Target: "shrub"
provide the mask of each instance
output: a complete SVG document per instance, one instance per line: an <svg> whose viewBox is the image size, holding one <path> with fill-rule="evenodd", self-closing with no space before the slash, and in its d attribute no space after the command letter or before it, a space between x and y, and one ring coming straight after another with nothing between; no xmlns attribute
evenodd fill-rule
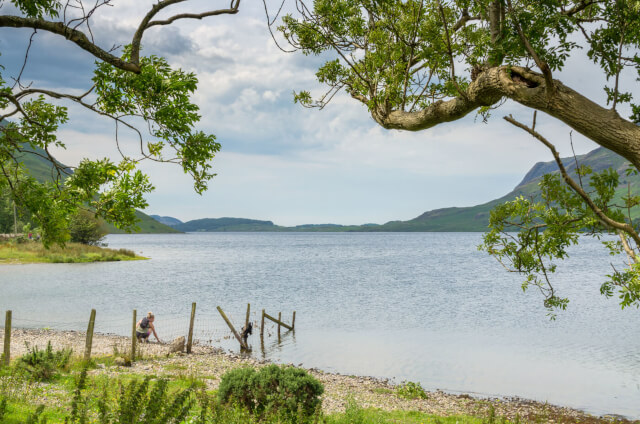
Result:
<svg viewBox="0 0 640 424"><path fill-rule="evenodd" d="M253 381L256 374L255 369L246 367L232 370L223 375L218 390L218 395L220 403L229 403L241 405L253 413L256 408L255 398L253 392Z"/></svg>
<svg viewBox="0 0 640 424"><path fill-rule="evenodd" d="M242 368L230 371L223 375L218 392L220 402L224 404L238 404L259 417L268 416L276 416L287 420L304 421L312 417L321 405L320 396L324 390L322 384L303 370L292 367L282 367L275 365L270 365L257 371L251 368Z"/></svg>
<svg viewBox="0 0 640 424"><path fill-rule="evenodd" d="M101 222L97 219L93 213L82 209L77 211L77 213L72 216L69 225L69 232L71 241L89 245L99 245L106 235L107 232Z"/></svg>
<svg viewBox="0 0 640 424"><path fill-rule="evenodd" d="M26 419L25 424L47 424L47 418L42 415L42 414L44 410L44 405L39 405L34 412L28 415Z"/></svg>
<svg viewBox="0 0 640 424"><path fill-rule="evenodd" d="M16 365L17 369L27 373L33 378L38 381L48 381L58 374L58 371L67 369L72 352L72 349L66 349L58 350L54 352L50 341L48 342L46 350L41 350L36 346L27 350L29 351L18 359Z"/></svg>
<svg viewBox="0 0 640 424"><path fill-rule="evenodd" d="M1 423L6 413L7 407L7 400L4 396L0 396L0 421Z"/></svg>
<svg viewBox="0 0 640 424"><path fill-rule="evenodd" d="M422 387L420 383L408 381L402 383L396 390L397 396L407 399L427 399L427 395Z"/></svg>
<svg viewBox="0 0 640 424"><path fill-rule="evenodd" d="M194 403L193 395L193 388L171 393L167 389L167 380L159 379L153 384L149 383L152 378L148 377L141 381L133 380L126 386L121 384L115 399L115 404L110 400L108 391L105 389L97 405L100 424L126 423L131 424L171 424L184 422Z"/></svg>
<svg viewBox="0 0 640 424"><path fill-rule="evenodd" d="M135 252L131 250L123 248L121 248L117 250L117 252L118 254L129 257L135 257Z"/></svg>

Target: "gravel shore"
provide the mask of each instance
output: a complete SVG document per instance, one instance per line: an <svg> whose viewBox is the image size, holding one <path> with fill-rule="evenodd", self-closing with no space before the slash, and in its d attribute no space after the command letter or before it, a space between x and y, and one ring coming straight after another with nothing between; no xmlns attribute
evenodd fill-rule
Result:
<svg viewBox="0 0 640 424"><path fill-rule="evenodd" d="M343 411L348 398L352 397L363 407L379 408L383 410L415 410L440 415L463 415L487 416L492 405L497 415L513 419L519 415L521 422L552 423L602 423L616 421L622 423L631 422L617 417L596 417L577 410L517 398L505 399L487 398L483 399L464 395L454 395L439 391L427 392L427 399L406 400L395 394L396 386L386 381L368 377L351 376L329 373L316 369L306 369L324 384L323 407L325 413ZM260 367L267 362L240 355L236 355L211 347L194 345L191 355L169 353L169 344L148 343L141 346L144 359L136 362L130 367L113 366L95 369L93 373L114 376L130 373L134 374L173 377L195 376L202 379L211 390L217 388L221 377L228 370L244 366ZM11 339L11 355L13 359L26 352L29 345L44 348L50 340L54 349L71 348L79 355L84 351L85 336L83 332L69 331L13 329ZM95 334L93 339L92 356L113 355L115 351L126 352L130 346L130 338L106 334ZM4 332L0 332L0 344L3 340Z"/></svg>

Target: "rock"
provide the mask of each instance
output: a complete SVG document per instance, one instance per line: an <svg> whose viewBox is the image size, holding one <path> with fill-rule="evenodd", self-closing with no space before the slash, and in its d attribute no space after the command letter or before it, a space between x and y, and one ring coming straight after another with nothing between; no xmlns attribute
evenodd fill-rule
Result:
<svg viewBox="0 0 640 424"><path fill-rule="evenodd" d="M115 364L118 366L128 367L131 366L131 361L127 358L121 357L119 356L114 359Z"/></svg>
<svg viewBox="0 0 640 424"><path fill-rule="evenodd" d="M169 347L169 353L174 353L183 352L185 348L185 338L184 336L180 336L172 341Z"/></svg>

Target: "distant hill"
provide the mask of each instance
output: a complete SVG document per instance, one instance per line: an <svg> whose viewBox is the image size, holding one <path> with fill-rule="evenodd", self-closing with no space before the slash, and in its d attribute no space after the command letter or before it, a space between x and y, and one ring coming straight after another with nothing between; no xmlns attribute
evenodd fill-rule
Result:
<svg viewBox="0 0 640 424"><path fill-rule="evenodd" d="M141 230L134 232L138 234L173 233L179 233L183 232L172 227L159 222L148 215L138 210L135 211L136 216L139 220L136 224ZM107 224L108 233L113 234L125 234L128 232L121 230L110 224Z"/></svg>
<svg viewBox="0 0 640 424"><path fill-rule="evenodd" d="M58 176L54 166L46 158L47 156L45 151L39 148L33 149L25 146L25 150L37 153L36 154L28 153L21 154L17 159L21 162L35 179L41 182L52 181ZM179 233L181 232L166 225L159 223L147 215L140 211L136 211L136 215L140 220L137 224L141 230L137 233ZM105 227L109 233L126 233L116 228L112 224L105 223ZM69 173L73 173L72 169L58 162ZM62 179L66 178L65 174L61 174Z"/></svg>
<svg viewBox="0 0 640 424"><path fill-rule="evenodd" d="M183 223L182 221L176 218L167 216L151 215L149 215L150 217L159 222L165 225L167 225L172 227Z"/></svg>
<svg viewBox="0 0 640 424"><path fill-rule="evenodd" d="M275 231L276 229L272 221L262 221L250 219L236 218L225 218L209 218L193 220L174 226L175 229L185 232L211 232L240 231Z"/></svg>
<svg viewBox="0 0 640 424"><path fill-rule="evenodd" d="M32 177L34 177L38 182L54 181L58 176L57 171L51 162L46 159L47 153L42 149L38 148L34 149L25 145L24 150L35 153L23 153L17 156L17 158L28 170ZM57 161L56 162L61 166L62 166L65 172L61 172L60 177L64 179L73 172L72 169Z"/></svg>
<svg viewBox="0 0 640 424"><path fill-rule="evenodd" d="M310 232L476 232L487 231L490 212L495 206L520 196L537 198L540 194L538 184L544 174L559 172L555 161L536 163L526 174L523 179L512 191L497 199L471 207L451 207L428 211L413 219L406 221L391 221L381 225L370 224L347 226L332 224L309 224L292 227L277 226L272 221L262 221L250 219L233 218L201 219L187 222L173 227L185 232L200 231L266 231L295 232L299 231ZM578 179L575 173L576 163L591 167L594 172L599 172L610 167L618 171L622 183L616 194L617 200L628 193L627 182L633 192L638 194L640 186L640 175L626 177L625 171L629 163L623 158L605 148L598 148L586 154L562 159L564 165L573 178ZM640 219L640 211L631 216L634 221ZM589 180L584 180L583 185L587 186Z"/></svg>

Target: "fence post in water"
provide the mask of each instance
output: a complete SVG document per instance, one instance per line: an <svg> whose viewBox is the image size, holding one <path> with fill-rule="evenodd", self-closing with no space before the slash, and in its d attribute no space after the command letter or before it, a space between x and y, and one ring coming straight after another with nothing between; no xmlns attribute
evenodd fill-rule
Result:
<svg viewBox="0 0 640 424"><path fill-rule="evenodd" d="M9 365L10 359L10 349L11 329L12 313L11 309L6 311L5 323L4 346L4 365Z"/></svg>
<svg viewBox="0 0 640 424"><path fill-rule="evenodd" d="M232 324L223 311L219 305L217 308L219 312L229 327L236 338L239 342L241 346L241 348L247 349L248 351L248 347L244 342L233 326Z"/></svg>
<svg viewBox="0 0 640 424"><path fill-rule="evenodd" d="M131 362L132 364L135 360L136 343L137 339L136 334L136 328L137 310L134 309L133 312L132 330L131 349Z"/></svg>
<svg viewBox="0 0 640 424"><path fill-rule="evenodd" d="M278 317L278 338L280 341L281 331L281 312L279 312Z"/></svg>
<svg viewBox="0 0 640 424"><path fill-rule="evenodd" d="M295 329L295 325L296 311L293 311L292 324L291 326L293 331Z"/></svg>
<svg viewBox="0 0 640 424"><path fill-rule="evenodd" d="M195 317L196 307L196 303L194 302L193 301L190 319L190 323L188 337L187 345L186 350L187 354L190 354L192 349L193 334L193 330Z"/></svg>
<svg viewBox="0 0 640 424"><path fill-rule="evenodd" d="M264 313L264 317L285 328L289 330L293 330L293 327L285 323L280 320L273 317L266 313Z"/></svg>
<svg viewBox="0 0 640 424"><path fill-rule="evenodd" d="M86 335L86 339L84 357L84 361L89 361L91 357L92 343L94 330L96 311L95 309L92 309Z"/></svg>
<svg viewBox="0 0 640 424"><path fill-rule="evenodd" d="M261 334L260 332L261 342L264 336L264 329L265 315L265 311L263 308L262 312L261 325Z"/></svg>
<svg viewBox="0 0 640 424"><path fill-rule="evenodd" d="M248 303L247 306L246 318L245 323L245 329L247 329L249 324L250 314L250 303Z"/></svg>

